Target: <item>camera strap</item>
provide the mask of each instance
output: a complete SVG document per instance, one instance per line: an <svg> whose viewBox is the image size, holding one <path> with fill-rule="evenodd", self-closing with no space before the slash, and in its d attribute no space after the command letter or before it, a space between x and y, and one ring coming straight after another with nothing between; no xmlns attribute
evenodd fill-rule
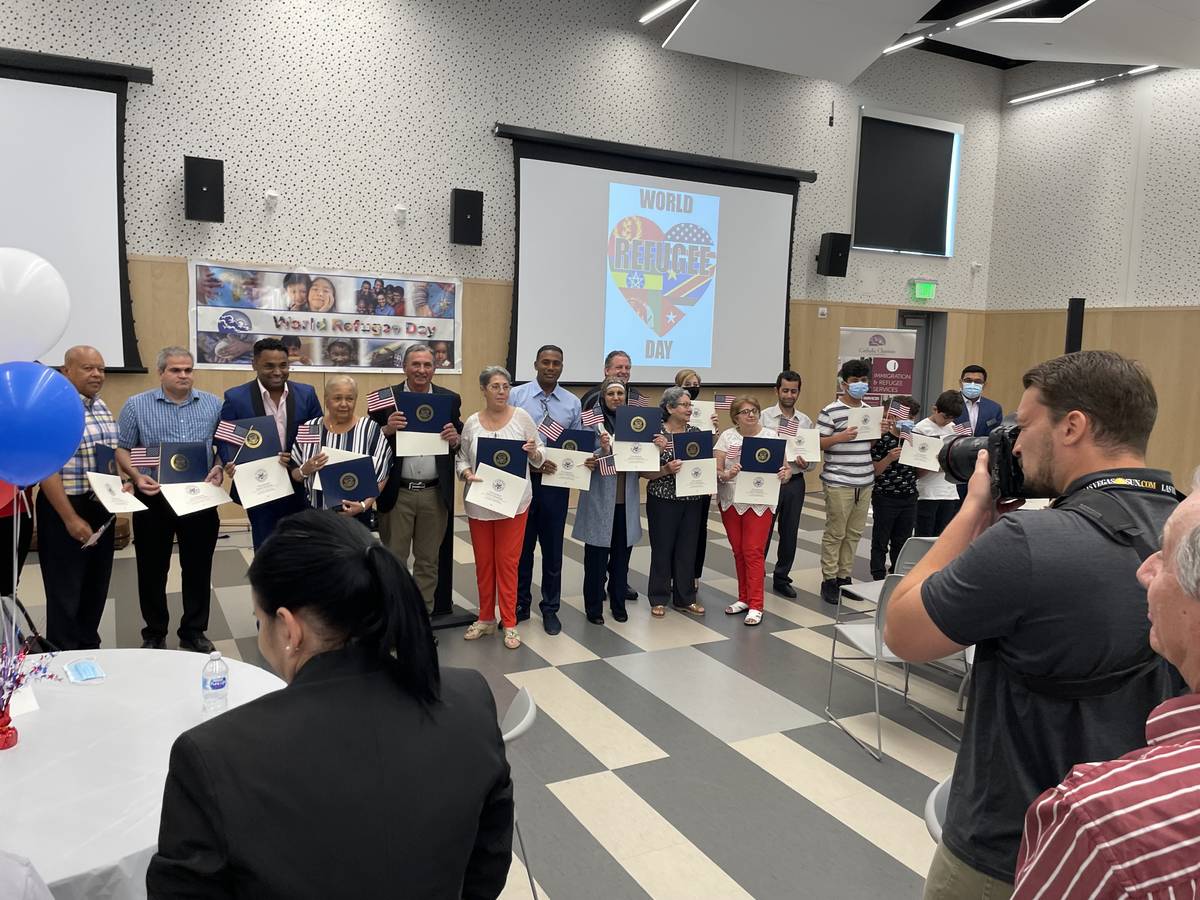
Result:
<svg viewBox="0 0 1200 900"><path fill-rule="evenodd" d="M1158 550L1157 537L1152 541L1134 519L1128 508L1118 495L1121 490L1167 495L1179 500L1179 495L1172 484L1145 479L1116 478L1105 476L1088 483L1055 503L1053 508L1079 514L1094 525L1114 542L1132 548L1143 562ZM1070 679L1029 675L1010 667L997 653L993 642L989 647L977 647L977 657L994 660L1003 667L1011 679L1031 692L1064 700L1077 700L1109 695L1137 679L1150 674L1163 667L1170 673L1169 664L1147 647L1145 655L1135 664L1120 670L1082 679Z"/></svg>

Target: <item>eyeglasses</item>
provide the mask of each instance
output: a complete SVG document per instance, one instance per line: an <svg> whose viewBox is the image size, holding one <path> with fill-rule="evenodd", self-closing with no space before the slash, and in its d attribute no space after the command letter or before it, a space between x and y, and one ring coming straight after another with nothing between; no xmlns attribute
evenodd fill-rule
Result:
<svg viewBox="0 0 1200 900"><path fill-rule="evenodd" d="M487 390L498 393L510 390L510 385L506 383L496 383L487 385Z"/></svg>
<svg viewBox="0 0 1200 900"><path fill-rule="evenodd" d="M751 415L756 417L760 414L758 410L753 408L744 408L736 412L734 416L739 416Z"/></svg>

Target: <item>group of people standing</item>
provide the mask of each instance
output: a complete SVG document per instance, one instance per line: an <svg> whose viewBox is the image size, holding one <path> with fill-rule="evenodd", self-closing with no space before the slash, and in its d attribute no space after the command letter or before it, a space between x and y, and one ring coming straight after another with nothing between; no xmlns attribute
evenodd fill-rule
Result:
<svg viewBox="0 0 1200 900"><path fill-rule="evenodd" d="M88 420L79 449L60 474L46 480L37 500L42 547L56 553L56 565L43 567L48 599L47 638L63 649L96 647L112 561L112 530L95 545L81 549L109 517L91 493L85 474L95 468L97 444L113 445L126 486L148 509L133 516L143 647L163 647L169 627L166 594L172 547L178 542L183 606L178 632L181 647L207 652L211 566L220 522L215 508L179 517L162 497L154 468L138 464L129 451L166 442L201 442L214 449L206 479L219 484L236 473L235 448L212 440L218 423L268 415L274 420L294 494L247 510L255 548L260 547L284 517L323 502L318 476L334 451L370 457L380 496L342 503L339 513L363 521L408 566L430 614L451 611L454 481L473 482L479 436L519 439L530 458L524 497L511 520L465 500L476 566L480 618L464 634L471 641L501 630L507 647L520 646L519 624L532 614L535 549L541 549L540 618L547 634L559 634L563 553L570 490L542 484L555 465L543 457L544 438L537 425L549 420L566 429L581 429L585 409L598 436L588 491L580 491L571 536L584 545L584 606L589 622L627 621L627 604L639 598L629 579L630 550L642 539L642 477L651 556L647 586L651 616L661 619L669 607L693 617L706 615L698 595L708 536L710 496L677 496L673 435L704 427L713 429L717 477L716 500L734 558L739 594L724 610L753 626L762 621L768 549L774 530L779 535L771 582L776 594L794 599L791 575L805 495L804 476L816 460L785 458L777 506L735 502L740 446L746 437L779 437L814 425L797 407L803 379L792 369L778 374L771 407L748 394L730 398L729 427L693 421L692 406L702 384L695 370L682 369L658 401L658 469L638 474L601 465L615 441L617 410L625 403L649 407L653 401L630 385L631 357L618 349L607 354L601 383L579 398L559 384L565 364L562 348L546 344L535 354L535 379L514 388L505 368L490 366L480 374L481 409L462 422L460 395L433 383L437 355L424 343L404 348L404 378L392 390L447 395L451 412L440 433L446 451L426 456L394 456L393 435L409 424L397 409L358 414L358 385L348 374L327 376L322 403L313 387L289 380L289 349L277 338L264 338L254 345L254 380L227 390L223 399L194 388L192 354L182 347L166 347L157 358L160 387L132 396L115 418L98 397L104 382L104 362L94 347L69 350L62 369L79 390ZM838 398L818 418L826 464L822 476L828 518L822 545L822 598L835 603L839 582L846 584L869 503L876 507L873 576L916 523L918 532L936 533L957 502L938 495L927 518L923 484L953 491L941 476L917 478L897 461L899 423L886 419L888 433L873 446L844 423L866 389L870 374L862 360L842 365ZM949 391L917 429L946 430L951 418L969 419L982 434L999 422L999 409L968 410L968 387L987 373L964 371L963 397ZM913 511L904 506L915 482L921 498ZM301 425L320 439L297 442Z"/></svg>

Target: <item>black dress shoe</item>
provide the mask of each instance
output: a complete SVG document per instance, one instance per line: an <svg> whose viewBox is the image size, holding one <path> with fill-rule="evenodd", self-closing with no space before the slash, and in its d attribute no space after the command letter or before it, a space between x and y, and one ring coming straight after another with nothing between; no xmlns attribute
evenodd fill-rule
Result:
<svg viewBox="0 0 1200 900"><path fill-rule="evenodd" d="M773 591L779 595L790 599L794 599L798 596L796 590L788 583L776 580L773 584Z"/></svg>
<svg viewBox="0 0 1200 900"><path fill-rule="evenodd" d="M542 615L543 626L545 631L548 635L558 635L561 631L561 624L556 612L547 612Z"/></svg>
<svg viewBox="0 0 1200 900"><path fill-rule="evenodd" d="M165 649L165 638L160 637L156 638L145 638L141 646L141 649Z"/></svg>
<svg viewBox="0 0 1200 900"><path fill-rule="evenodd" d="M625 592L625 596L626 602L635 602L639 599L639 595L637 591L627 585Z"/></svg>
<svg viewBox="0 0 1200 900"><path fill-rule="evenodd" d="M851 585L852 579L849 577L845 577L843 578L837 578L836 582L839 587Z"/></svg>
<svg viewBox="0 0 1200 900"><path fill-rule="evenodd" d="M526 621L530 619L530 609L526 608L518 608L516 612L516 618L517 622Z"/></svg>
<svg viewBox="0 0 1200 900"><path fill-rule="evenodd" d="M617 611L611 611L611 614L616 621L623 623L627 621L628 617L627 613L623 610L619 612Z"/></svg>
<svg viewBox="0 0 1200 900"><path fill-rule="evenodd" d="M212 642L203 635L200 635L196 637L188 640L181 639L179 646L181 650L207 654L212 653L215 648Z"/></svg>
<svg viewBox="0 0 1200 900"><path fill-rule="evenodd" d="M837 579L828 579L821 582L821 599L825 602L834 605L838 604L840 591Z"/></svg>
<svg viewBox="0 0 1200 900"><path fill-rule="evenodd" d="M605 622L603 615L597 616L588 616L587 621L592 624L599 625L603 625Z"/></svg>

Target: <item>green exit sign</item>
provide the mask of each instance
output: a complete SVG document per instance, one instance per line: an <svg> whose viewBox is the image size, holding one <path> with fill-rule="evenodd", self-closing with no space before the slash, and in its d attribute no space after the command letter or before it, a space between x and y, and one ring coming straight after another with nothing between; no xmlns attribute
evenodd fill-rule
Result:
<svg viewBox="0 0 1200 900"><path fill-rule="evenodd" d="M937 286L936 280L917 279L915 278L908 281L910 301L917 304L924 305L935 299Z"/></svg>

